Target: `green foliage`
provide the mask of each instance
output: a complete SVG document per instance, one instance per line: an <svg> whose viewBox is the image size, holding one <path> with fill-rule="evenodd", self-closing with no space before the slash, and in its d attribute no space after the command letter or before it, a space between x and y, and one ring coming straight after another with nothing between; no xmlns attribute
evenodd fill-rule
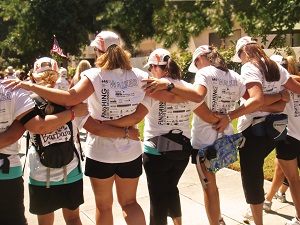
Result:
<svg viewBox="0 0 300 225"><path fill-rule="evenodd" d="M242 65L241 63L237 63L232 61L232 59L235 53L235 48L233 45L228 48L229 49L220 49L218 50L219 52L225 60L226 63L228 68L235 71L236 72L240 74L241 69Z"/></svg>
<svg viewBox="0 0 300 225"><path fill-rule="evenodd" d="M228 4L227 3L226 5L224 1L215 1L213 2L213 6L211 9L207 9L210 11L211 21L211 25L214 29L217 34L223 39L227 37L231 34L232 34L233 25L232 14L233 10L232 5ZM222 46L223 49L226 46Z"/></svg>
<svg viewBox="0 0 300 225"><path fill-rule="evenodd" d="M153 37L155 31L152 22L152 16L154 9L153 5L153 1L149 0L120 0L118 1L108 1L98 12L96 20L98 26L99 24L98 30L107 29L111 29L119 33L122 38L127 49L133 51L134 49L133 45L139 43L144 39Z"/></svg>
<svg viewBox="0 0 300 225"><path fill-rule="evenodd" d="M233 21L237 21L249 36L262 37L266 42L266 36L275 31L280 34L274 42L274 48L282 46L285 34L291 32L296 23L300 21L300 0L272 0L260 1L256 0L244 1L239 0L187 1L151 0L120 0L116 1L98 0L87 1L83 0L58 0L54 1L36 0L25 1L21 0L2 0L0 4L0 51L2 59L2 68L10 64L15 67L20 66L31 67L35 59L42 56L49 56L53 41L53 35L55 34L59 43L65 54L69 54L77 56L81 54L81 48L89 43L88 34L98 32L104 29L110 29L119 33L128 49L133 52L141 41L148 38L154 38L166 48L176 45L180 49L185 50L188 46L191 37L198 36L205 28L212 28L222 40L232 34ZM229 64L234 68L237 66Z"/></svg>
<svg viewBox="0 0 300 225"><path fill-rule="evenodd" d="M179 51L177 52L171 52L171 56L179 65L182 71L181 79L182 79L188 82L192 82L193 78L194 78L194 74L189 72L188 71L189 66L192 61L192 55L193 53L185 51Z"/></svg>
<svg viewBox="0 0 300 225"><path fill-rule="evenodd" d="M232 0L223 0L223 3L231 5L233 8L233 13L236 17L237 21L245 31L248 35L256 37L263 37L263 42L267 42L266 36L275 30L279 35L284 34L288 31L290 34L296 23L300 21L299 17L300 11L300 4L299 0L290 0L286 1L278 0L267 0L263 1L255 0L248 1ZM278 44L283 43L279 41Z"/></svg>
<svg viewBox="0 0 300 225"><path fill-rule="evenodd" d="M81 47L88 43L88 34L90 33L93 22L93 14L85 10L89 9L88 1L80 0L65 0L55 1L33 0L29 1L15 0L6 1L0 3L4 10L0 15L3 20L7 20L15 25L10 26L5 40L1 42L0 46L1 56L5 59L7 64L13 65L18 64L26 65L31 68L35 59L44 56L50 56L50 52L53 44L53 36L55 33L60 46L63 50L64 54L81 55Z"/></svg>
<svg viewBox="0 0 300 225"><path fill-rule="evenodd" d="M159 43L163 43L165 48L168 48L175 44L181 49L186 49L189 43L190 37L199 35L201 31L202 31L209 26L209 17L206 12L206 8L210 5L210 3L199 1L192 2L184 1L157 1L161 3L160 7L155 9L153 16L153 26L155 27L156 41Z"/></svg>

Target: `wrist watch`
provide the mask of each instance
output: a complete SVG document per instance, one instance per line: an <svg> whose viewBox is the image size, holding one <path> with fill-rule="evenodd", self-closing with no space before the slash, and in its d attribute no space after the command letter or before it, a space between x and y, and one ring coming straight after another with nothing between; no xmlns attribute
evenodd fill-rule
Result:
<svg viewBox="0 0 300 225"><path fill-rule="evenodd" d="M167 90L170 91L175 87L174 84L175 83L170 83L169 85L168 83Z"/></svg>

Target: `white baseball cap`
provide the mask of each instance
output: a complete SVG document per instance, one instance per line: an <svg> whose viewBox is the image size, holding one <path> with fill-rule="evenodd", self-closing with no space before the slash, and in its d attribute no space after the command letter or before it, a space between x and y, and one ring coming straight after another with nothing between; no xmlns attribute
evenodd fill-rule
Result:
<svg viewBox="0 0 300 225"><path fill-rule="evenodd" d="M43 72L47 70L52 70L58 72L59 72L57 63L54 59L47 57L43 57L35 61L33 71L33 73L38 73Z"/></svg>
<svg viewBox="0 0 300 225"><path fill-rule="evenodd" d="M279 55L273 55L269 58L272 60L278 63L281 63L282 59L283 61L283 56Z"/></svg>
<svg viewBox="0 0 300 225"><path fill-rule="evenodd" d="M167 61L164 61L164 57L167 56L171 57L171 53L168 50L160 48L155 50L150 54L150 55L148 59L147 63L144 67L144 68L150 65L150 64L155 65L166 65L167 63Z"/></svg>
<svg viewBox="0 0 300 225"><path fill-rule="evenodd" d="M67 69L62 67L59 71L60 75L63 76L67 76Z"/></svg>
<svg viewBox="0 0 300 225"><path fill-rule="evenodd" d="M90 46L92 46L96 47L100 50L104 52L106 52L107 48L112 45L120 45L120 39L118 35L113 32L109 31L101 31L91 43Z"/></svg>
<svg viewBox="0 0 300 225"><path fill-rule="evenodd" d="M194 63L196 59L199 55L204 55L208 53L211 53L212 51L209 45L202 45L200 46L194 51L192 59L192 62L189 67L188 70L190 72L196 73L198 70L198 69L195 65Z"/></svg>
<svg viewBox="0 0 300 225"><path fill-rule="evenodd" d="M239 50L243 47L248 44L255 43L256 45L257 41L256 41L249 36L245 36L241 38L237 41L236 48L236 52L234 56L233 57L232 61L235 62L242 62L238 55Z"/></svg>

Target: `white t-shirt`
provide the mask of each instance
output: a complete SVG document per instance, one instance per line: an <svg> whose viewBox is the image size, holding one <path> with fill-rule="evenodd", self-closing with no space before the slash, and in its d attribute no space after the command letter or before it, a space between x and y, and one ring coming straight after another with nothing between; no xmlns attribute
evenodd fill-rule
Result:
<svg viewBox="0 0 300 225"><path fill-rule="evenodd" d="M292 93L294 92L289 91L290 93L290 100L286 105L284 112L285 113L288 115L288 124L287 128L288 132L288 135L295 138L295 139L300 140L300 125L299 127L300 121L300 94Z"/></svg>
<svg viewBox="0 0 300 225"><path fill-rule="evenodd" d="M23 89L19 89L11 92L11 89L5 89L5 84L0 84L0 91L1 95L0 100L0 114L1 118L0 129L0 133L5 132L11 125L16 118L21 114L33 108L34 108L34 103L28 94L28 92ZM10 162L10 167L21 166L20 158L18 154L19 153L18 146L18 142L17 142L0 150L0 152L6 154L12 155L8 158ZM3 163L3 159L0 159L0 167Z"/></svg>
<svg viewBox="0 0 300 225"><path fill-rule="evenodd" d="M260 70L251 63L247 61L242 67L241 71L241 75L244 80L245 85L248 83L253 82L257 82L261 84L262 85L263 93L266 94L274 94L278 93L283 89L285 88L281 85L283 85L288 81L289 75L288 71L281 66L277 63L280 73L280 77L279 81L271 82L267 82L264 77ZM267 112L256 111L249 114L244 115L240 117L239 116L237 127L238 131L241 132L250 126L254 117L259 117L267 115L271 113ZM241 99L241 104L242 104L246 101L243 99Z"/></svg>
<svg viewBox="0 0 300 225"><path fill-rule="evenodd" d="M70 84L66 78L62 76L58 78L56 82L56 86L53 88L57 89L67 91L70 85Z"/></svg>
<svg viewBox="0 0 300 225"><path fill-rule="evenodd" d="M149 111L145 118L144 127L144 144L150 147L154 146L149 142L147 140L153 137L168 133L171 129L179 129L183 131L183 135L187 136L189 138L191 137L190 130L190 117L192 113L196 108L202 104L188 101L179 103L173 103L161 102L149 97L147 95L142 103ZM181 85L192 89L193 85L182 80L174 80L170 78L162 78L179 85Z"/></svg>
<svg viewBox="0 0 300 225"><path fill-rule="evenodd" d="M83 72L82 75L85 75L91 82L94 88L94 92L88 99L89 110L93 118L101 121L117 119L133 113L136 109L137 105L143 101L145 94L141 87L146 83L140 80L148 78L148 73L136 68L128 71L119 69L103 71L97 68L92 68ZM109 163L118 163L132 161L142 154L142 146L141 142L130 139L120 138L113 138L101 137L88 133L86 144L86 156L94 160Z"/></svg>
<svg viewBox="0 0 300 225"><path fill-rule="evenodd" d="M212 112L225 114L230 112L234 110L238 101L244 94L246 89L244 85L240 75L230 69L228 73L212 66L207 66L197 71L195 79L194 85L202 85L206 87L207 93L205 97L205 101L208 107ZM194 114L192 125L192 144L194 148L198 149L206 146L211 144L215 141L217 136L217 132L213 129L213 125L205 122L200 118ZM224 132L226 135L230 135L234 133L234 129L231 123L228 125Z"/></svg>

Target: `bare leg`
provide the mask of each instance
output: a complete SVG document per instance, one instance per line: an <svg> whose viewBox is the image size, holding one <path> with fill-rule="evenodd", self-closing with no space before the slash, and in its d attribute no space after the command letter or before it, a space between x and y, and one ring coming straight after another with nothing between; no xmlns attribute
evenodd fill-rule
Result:
<svg viewBox="0 0 300 225"><path fill-rule="evenodd" d="M218 188L216 184L216 178L214 173L206 171L205 167L203 163L200 164L205 177L211 182L207 185L207 188L202 187L204 195L204 199L207 216L209 221L210 225L217 225L219 224L220 214L220 204ZM197 171L200 179L202 179L198 171L197 169Z"/></svg>
<svg viewBox="0 0 300 225"><path fill-rule="evenodd" d="M123 211L123 215L125 220L128 225L146 225L146 223L144 213L140 205L137 203L136 198L136 194L139 178L120 178L120 177L116 175L116 189L119 203L121 206Z"/></svg>
<svg viewBox="0 0 300 225"><path fill-rule="evenodd" d="M272 198L273 198L277 191L280 187L281 186L284 179L284 175L283 172L280 167L277 159L275 159L275 171L274 173L272 182L270 190L268 192L265 197L269 202L272 202Z"/></svg>
<svg viewBox="0 0 300 225"><path fill-rule="evenodd" d="M250 204L250 208L252 212L253 218L255 225L263 225L263 203L259 204Z"/></svg>
<svg viewBox="0 0 300 225"><path fill-rule="evenodd" d="M173 221L174 225L182 225L182 217L175 217L177 218L173 218Z"/></svg>
<svg viewBox="0 0 300 225"><path fill-rule="evenodd" d="M51 213L43 215L39 215L37 216L38 220L38 224L41 225L53 225L54 223L54 212Z"/></svg>
<svg viewBox="0 0 300 225"><path fill-rule="evenodd" d="M290 186L290 190L293 201L296 211L298 218L300 215L300 191L299 193L300 188L300 184L299 175L298 171L297 158L296 158L292 160L286 160L278 159L279 164L286 177L288 181Z"/></svg>
<svg viewBox="0 0 300 225"><path fill-rule="evenodd" d="M66 225L82 225L80 218L80 213L79 208L75 209L76 210L71 210L64 208L63 207L62 211Z"/></svg>
<svg viewBox="0 0 300 225"><path fill-rule="evenodd" d="M112 176L112 177L105 179L90 178L91 183L95 197L96 207L96 216L95 214L96 221L96 225L113 225L113 218L112 211L113 197L112 188L115 177L116 176Z"/></svg>
<svg viewBox="0 0 300 225"><path fill-rule="evenodd" d="M289 187L287 185L283 184L280 186L279 192L280 190L280 193L284 194L285 192L286 194L286 190L287 191Z"/></svg>

